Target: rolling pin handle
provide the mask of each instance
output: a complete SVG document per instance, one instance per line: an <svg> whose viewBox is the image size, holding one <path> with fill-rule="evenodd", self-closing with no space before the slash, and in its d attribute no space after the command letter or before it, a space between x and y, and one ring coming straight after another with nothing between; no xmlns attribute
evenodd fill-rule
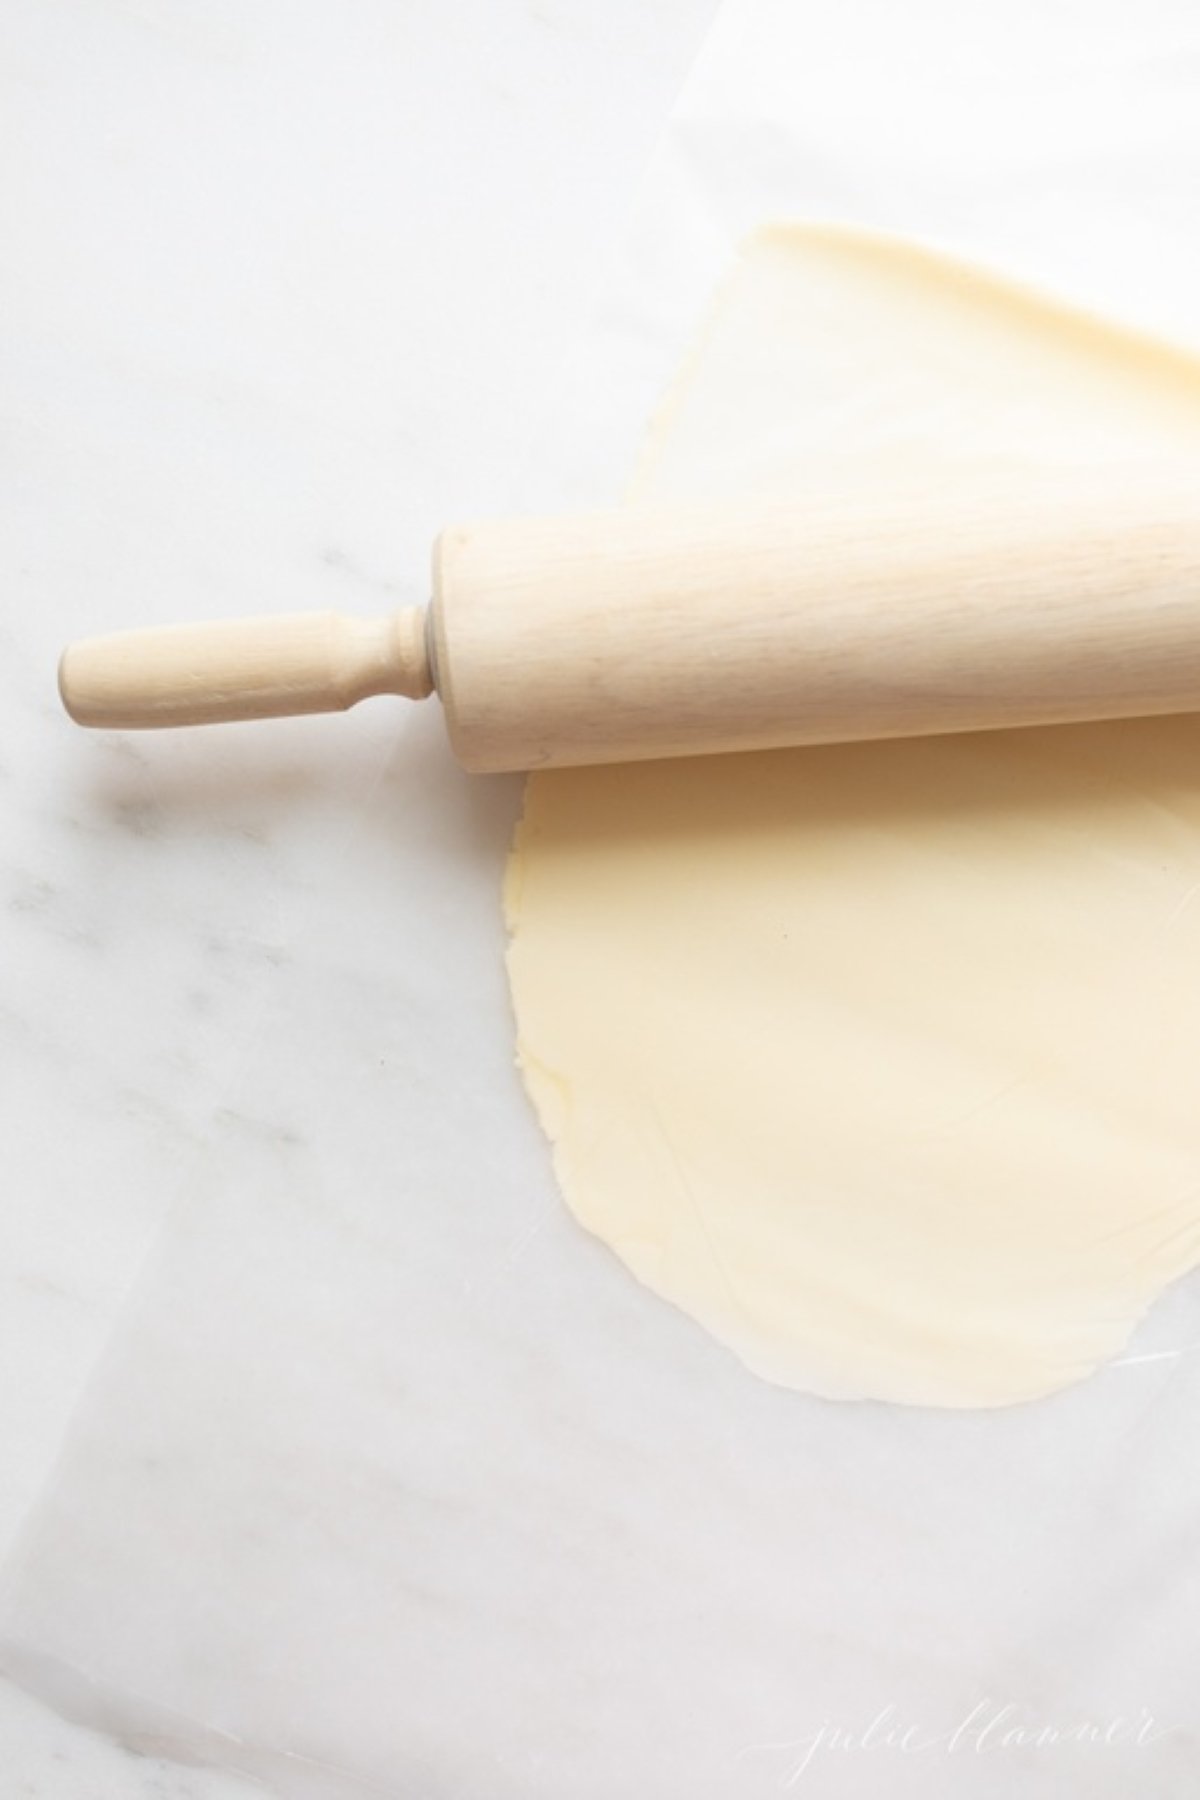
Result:
<svg viewBox="0 0 1200 1800"><path fill-rule="evenodd" d="M123 633L79 641L66 649L59 666L59 690L65 709L77 723L94 727L133 729L192 725L345 710L367 696L387 693L422 699L434 689L426 638L424 608L412 607L378 620L351 618L331 613L252 618L231 623L186 625Z"/></svg>

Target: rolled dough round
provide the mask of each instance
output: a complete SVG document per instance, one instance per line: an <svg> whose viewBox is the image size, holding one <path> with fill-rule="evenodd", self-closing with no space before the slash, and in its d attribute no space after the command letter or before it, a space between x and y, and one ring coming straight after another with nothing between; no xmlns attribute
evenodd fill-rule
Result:
<svg viewBox="0 0 1200 1800"><path fill-rule="evenodd" d="M1119 1348L1154 1295L1200 1254L1200 719L1181 718L534 774L508 871L509 962L522 1068L569 1207L648 1287L686 1311L766 1378L823 1395L957 1406L1018 1402L1074 1382ZM1028 477L1040 465L1194 459L1200 442L1200 365L1187 356L1068 311L928 252L848 232L777 227L749 241L649 439L633 498L657 501L947 479Z"/></svg>

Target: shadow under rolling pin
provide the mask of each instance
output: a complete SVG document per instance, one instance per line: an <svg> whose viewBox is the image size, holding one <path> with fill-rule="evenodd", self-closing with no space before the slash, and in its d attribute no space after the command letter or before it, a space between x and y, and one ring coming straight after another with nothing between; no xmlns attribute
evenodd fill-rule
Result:
<svg viewBox="0 0 1200 1800"><path fill-rule="evenodd" d="M1089 474L980 491L938 487L865 508L863 496L666 512L637 508L549 519L489 521L446 529L434 545L432 602L373 622L317 613L172 627L79 641L64 653L58 678L65 707L80 724L124 729L186 725L346 709L369 695L440 696L452 749L467 770L492 772L1200 710L1200 488L1176 469L1168 486L1140 468L1125 478Z"/></svg>

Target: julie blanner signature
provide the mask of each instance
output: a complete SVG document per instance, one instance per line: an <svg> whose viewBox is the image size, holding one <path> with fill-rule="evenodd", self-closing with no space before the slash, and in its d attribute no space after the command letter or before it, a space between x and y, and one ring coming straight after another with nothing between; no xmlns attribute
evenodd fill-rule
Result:
<svg viewBox="0 0 1200 1800"><path fill-rule="evenodd" d="M852 1726L826 1718L810 1731L785 1741L747 1746L738 1759L754 1755L774 1764L778 1788L793 1788L828 1755L890 1752L903 1755L996 1756L1013 1751L1080 1749L1146 1749L1170 1735L1175 1727L1163 1724L1144 1706L1135 1714L1098 1718L1083 1716L1049 1719L1015 1702L1000 1703L984 1697L950 1728L936 1731L905 1718L896 1706L888 1702L864 1726Z"/></svg>

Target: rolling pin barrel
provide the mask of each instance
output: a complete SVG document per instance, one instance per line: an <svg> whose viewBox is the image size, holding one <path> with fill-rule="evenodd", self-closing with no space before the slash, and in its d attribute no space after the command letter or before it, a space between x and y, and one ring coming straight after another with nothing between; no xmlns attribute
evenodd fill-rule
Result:
<svg viewBox="0 0 1200 1800"><path fill-rule="evenodd" d="M385 622L254 620L240 627L186 627L75 646L64 660L61 683L68 708L85 722L150 725L343 707L371 692L439 693L453 749L468 770L497 771L1200 710L1200 514L1195 490L1140 480L1043 484L1036 492L926 492L864 510L862 499L663 513L637 509L567 518L486 522L447 529L435 545L433 598L426 629L416 608Z"/></svg>

